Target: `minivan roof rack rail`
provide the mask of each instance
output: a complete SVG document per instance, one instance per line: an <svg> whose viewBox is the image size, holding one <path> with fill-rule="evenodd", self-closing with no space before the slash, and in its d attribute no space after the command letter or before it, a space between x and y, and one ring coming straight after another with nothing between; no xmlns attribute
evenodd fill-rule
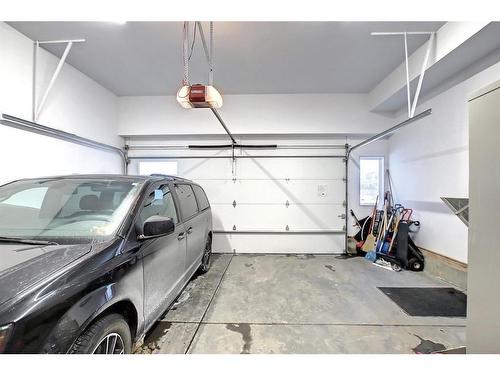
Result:
<svg viewBox="0 0 500 375"><path fill-rule="evenodd" d="M190 181L188 179L176 176L169 175L163 174L153 173L155 174L150 174L150 177L155 177L168 178L174 180L186 181Z"/></svg>

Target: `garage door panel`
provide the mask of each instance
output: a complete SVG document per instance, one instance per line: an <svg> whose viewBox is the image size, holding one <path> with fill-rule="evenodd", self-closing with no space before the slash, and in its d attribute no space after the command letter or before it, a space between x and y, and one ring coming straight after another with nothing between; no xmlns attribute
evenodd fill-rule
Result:
<svg viewBox="0 0 500 375"><path fill-rule="evenodd" d="M200 184L203 188L209 200L211 205L218 204L228 204L232 203L239 187L231 180L223 179L218 180L198 179L194 179L192 180Z"/></svg>
<svg viewBox="0 0 500 375"><path fill-rule="evenodd" d="M309 235L289 234L255 235L243 234L215 234L213 241L213 251L221 253L306 253L337 253L341 254L344 247L344 239L343 235L331 234L313 234Z"/></svg>
<svg viewBox="0 0 500 375"><path fill-rule="evenodd" d="M234 201L247 204L252 203L284 203L311 204L331 204L342 203L345 199L345 182L341 180L334 180L322 179L320 180L236 180L196 180L205 190L212 204L232 203ZM324 190L324 194L320 193Z"/></svg>
<svg viewBox="0 0 500 375"><path fill-rule="evenodd" d="M337 216L342 214L344 209L343 205L291 205L287 208L286 206L251 204L253 205L237 205L235 208L231 205L212 205L212 209L214 220L214 230L232 231L235 225L237 230L285 230L286 226L291 230L323 230L342 229L345 221Z"/></svg>
<svg viewBox="0 0 500 375"><path fill-rule="evenodd" d="M342 179L345 175L344 165L342 159L314 158L292 158L249 159L238 159L236 163L236 177L245 179L252 178L287 179L323 179L326 174L330 178Z"/></svg>
<svg viewBox="0 0 500 375"><path fill-rule="evenodd" d="M345 199L345 165L342 158L309 158L289 156L285 158L238 158L234 164L230 158L178 159L178 175L192 180L198 183L204 188L212 208L214 230L233 232L233 226L238 231L286 231L287 225L289 231L342 231L345 221L338 216L346 212L343 203ZM321 233L309 234L288 233L282 234L230 233L214 235L214 251L232 252L235 248L237 252L330 253L341 252L344 246L344 234ZM237 204L233 208L233 201Z"/></svg>
<svg viewBox="0 0 500 375"><path fill-rule="evenodd" d="M230 180L233 178L232 173L232 159L178 159L178 175L191 180L204 179L225 179Z"/></svg>

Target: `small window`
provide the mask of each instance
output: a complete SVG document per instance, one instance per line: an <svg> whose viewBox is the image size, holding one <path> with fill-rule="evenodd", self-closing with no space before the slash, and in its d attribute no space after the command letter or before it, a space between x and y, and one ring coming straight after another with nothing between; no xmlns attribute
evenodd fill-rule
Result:
<svg viewBox="0 0 500 375"><path fill-rule="evenodd" d="M200 187L196 185L192 185L198 204L200 211L207 209L210 205L205 193L203 189Z"/></svg>
<svg viewBox="0 0 500 375"><path fill-rule="evenodd" d="M384 162L384 157L360 157L360 205L371 205L375 204L377 197L383 196L384 186L383 178Z"/></svg>
<svg viewBox="0 0 500 375"><path fill-rule="evenodd" d="M180 184L176 186L176 192L179 199L180 205L181 214L183 219L187 219L193 216L198 212L198 208L194 193L190 185Z"/></svg>
<svg viewBox="0 0 500 375"><path fill-rule="evenodd" d="M177 161L144 161L139 163L139 175L144 175L161 174L168 175L177 176L178 172L178 165Z"/></svg>
<svg viewBox="0 0 500 375"><path fill-rule="evenodd" d="M152 191L150 193L144 205L140 215L141 221L143 222L152 216L159 216L168 217L173 219L174 223L178 223L177 215L171 192L167 184L163 184L165 185L158 186Z"/></svg>

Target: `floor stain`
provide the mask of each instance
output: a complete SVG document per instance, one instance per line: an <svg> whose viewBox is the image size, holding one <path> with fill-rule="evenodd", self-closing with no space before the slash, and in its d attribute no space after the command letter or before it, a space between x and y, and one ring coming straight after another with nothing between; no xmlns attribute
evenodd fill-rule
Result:
<svg viewBox="0 0 500 375"><path fill-rule="evenodd" d="M356 259L357 257L353 255L346 254L343 254L335 256L335 259L339 259L343 260L350 259Z"/></svg>
<svg viewBox="0 0 500 375"><path fill-rule="evenodd" d="M226 324L226 329L230 330L231 331L236 332L242 335L243 343L241 354L249 354L252 343L251 328L249 324L247 323L241 323L237 324Z"/></svg>
<svg viewBox="0 0 500 375"><path fill-rule="evenodd" d="M144 344L138 349L136 353L143 354L150 354L154 351L160 349L160 345L163 337L167 334L173 323L168 322L160 321L153 330L149 333L145 339Z"/></svg>
<svg viewBox="0 0 500 375"><path fill-rule="evenodd" d="M315 257L315 255L311 254L299 254L301 255L297 255L295 256L299 259L305 259L307 260L316 258Z"/></svg>
<svg viewBox="0 0 500 375"><path fill-rule="evenodd" d="M190 291L192 288L191 286L190 288L186 288L178 298L173 304L170 310L172 310L174 311L184 303L190 298Z"/></svg>
<svg viewBox="0 0 500 375"><path fill-rule="evenodd" d="M434 341L424 339L419 336L415 334L413 335L416 337L420 340L420 344L416 346L413 350L415 353L422 354L430 354L439 351L445 350L447 348L443 345L444 344L432 342Z"/></svg>
<svg viewBox="0 0 500 375"><path fill-rule="evenodd" d="M334 272L336 271L334 267L332 266L334 265L324 265L324 267L328 269L333 272Z"/></svg>
<svg viewBox="0 0 500 375"><path fill-rule="evenodd" d="M254 264L250 263L245 263L245 265L244 263L245 267L249 268Z"/></svg>

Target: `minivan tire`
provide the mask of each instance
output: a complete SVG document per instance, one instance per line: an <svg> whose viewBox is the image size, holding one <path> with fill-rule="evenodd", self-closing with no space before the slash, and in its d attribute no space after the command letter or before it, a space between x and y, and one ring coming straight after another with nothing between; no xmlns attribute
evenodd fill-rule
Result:
<svg viewBox="0 0 500 375"><path fill-rule="evenodd" d="M90 325L78 338L72 346L68 353L72 354L131 354L132 340L129 325L121 315L113 313L100 318ZM95 353L99 347L103 348L106 344L102 341L108 338L112 341L116 339L115 351L112 353L102 353L102 350L99 350Z"/></svg>
<svg viewBox="0 0 500 375"><path fill-rule="evenodd" d="M211 264L212 252L212 237L209 235L207 239L203 255L201 264L199 269L199 273L203 274L207 272L210 268Z"/></svg>

